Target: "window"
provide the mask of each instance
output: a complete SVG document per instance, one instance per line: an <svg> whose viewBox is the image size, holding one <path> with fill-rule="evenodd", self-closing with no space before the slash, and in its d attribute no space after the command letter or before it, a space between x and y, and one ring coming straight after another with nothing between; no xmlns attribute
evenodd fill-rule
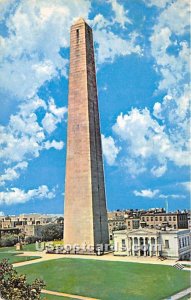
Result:
<svg viewBox="0 0 191 300"><path fill-rule="evenodd" d="M158 217L155 217L155 220L158 221Z"/></svg>
<svg viewBox="0 0 191 300"><path fill-rule="evenodd" d="M128 221L128 226L130 226L130 221Z"/></svg>
<svg viewBox="0 0 191 300"><path fill-rule="evenodd" d="M171 215L169 218L169 221L171 221Z"/></svg>
<svg viewBox="0 0 191 300"><path fill-rule="evenodd" d="M145 221L145 219L146 218L142 217L142 220Z"/></svg>
<svg viewBox="0 0 191 300"><path fill-rule="evenodd" d="M169 240L165 240L165 248L167 248L168 250L169 246Z"/></svg>
<svg viewBox="0 0 191 300"><path fill-rule="evenodd" d="M126 251L126 243L125 239L122 239L122 251Z"/></svg>
<svg viewBox="0 0 191 300"><path fill-rule="evenodd" d="M174 225L174 229L176 229L176 225Z"/></svg>
<svg viewBox="0 0 191 300"><path fill-rule="evenodd" d="M77 29L76 32L77 43L79 43L79 29Z"/></svg>
<svg viewBox="0 0 191 300"><path fill-rule="evenodd" d="M174 216L173 219L173 221L176 221L176 216Z"/></svg>
<svg viewBox="0 0 191 300"><path fill-rule="evenodd" d="M165 215L164 220L165 221L167 221L167 217Z"/></svg>
<svg viewBox="0 0 191 300"><path fill-rule="evenodd" d="M162 217L160 217L160 221L162 221Z"/></svg>
<svg viewBox="0 0 191 300"><path fill-rule="evenodd" d="M147 221L149 221L149 217L147 217Z"/></svg>
<svg viewBox="0 0 191 300"><path fill-rule="evenodd" d="M151 217L151 221L153 221L153 217Z"/></svg>

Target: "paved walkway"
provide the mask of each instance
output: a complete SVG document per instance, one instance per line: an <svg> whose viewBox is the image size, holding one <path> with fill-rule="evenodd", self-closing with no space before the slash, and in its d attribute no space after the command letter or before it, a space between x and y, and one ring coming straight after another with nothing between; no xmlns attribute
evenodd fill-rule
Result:
<svg viewBox="0 0 191 300"><path fill-rule="evenodd" d="M174 260L166 260L162 261L159 259L155 257L130 257L126 256L122 257L118 256L115 256L111 253L102 256L90 255L85 255L59 254L48 254L44 252L40 252L36 251L37 252L32 252L26 251L28 252L23 252L22 254L18 254L18 256L40 256L42 257L34 260L16 263L13 263L14 267L18 267L27 265L41 262L51 260L64 258L87 259L97 260L108 261L132 262L147 264L149 264L170 265L171 266L175 264L177 262Z"/></svg>
<svg viewBox="0 0 191 300"><path fill-rule="evenodd" d="M92 298L83 296L70 294L59 292L52 291L48 290L42 289L42 293L52 295L58 296L62 296L63 298L63 296L74 299L83 300L98 300L100 299L94 298Z"/></svg>
<svg viewBox="0 0 191 300"><path fill-rule="evenodd" d="M177 300L182 298L183 297L189 295L187 296L191 296L191 288L187 288L189 289L186 289L172 296L169 296L171 297L164 299L167 300Z"/></svg>

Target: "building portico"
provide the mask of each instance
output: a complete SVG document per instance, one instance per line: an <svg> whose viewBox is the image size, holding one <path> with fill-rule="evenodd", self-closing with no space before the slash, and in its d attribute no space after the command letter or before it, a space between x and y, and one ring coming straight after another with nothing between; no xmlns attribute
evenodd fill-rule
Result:
<svg viewBox="0 0 191 300"><path fill-rule="evenodd" d="M128 233L124 230L125 231L121 231L115 232L115 236L117 235L121 238L117 239L115 237L115 250L116 249L125 255L132 256L158 256L159 254L159 246L158 248L159 235L157 231L155 230L150 230L144 229L146 230L137 230L129 231ZM119 239L121 239L123 243L120 243Z"/></svg>
<svg viewBox="0 0 191 300"><path fill-rule="evenodd" d="M190 244L189 230L175 231L176 230L164 231L153 229L141 228L134 230L130 231L126 230L116 231L114 233L114 255L129 256L145 256L156 257L161 256L175 258L182 258L182 254L189 256L188 249L187 249ZM184 249L180 248L183 246L182 239L184 242Z"/></svg>

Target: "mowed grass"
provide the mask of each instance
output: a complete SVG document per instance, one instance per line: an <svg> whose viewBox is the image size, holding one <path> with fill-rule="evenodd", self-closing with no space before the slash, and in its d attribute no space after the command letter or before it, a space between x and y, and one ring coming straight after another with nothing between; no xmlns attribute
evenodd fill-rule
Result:
<svg viewBox="0 0 191 300"><path fill-rule="evenodd" d="M74 298L72 298L60 296L50 295L46 294L42 294L41 299L44 300L77 300Z"/></svg>
<svg viewBox="0 0 191 300"><path fill-rule="evenodd" d="M17 251L15 250L15 246L11 247L1 247L0 250L0 261L5 258L8 259L9 263L13 263L22 262L30 260L34 260L35 259L40 258L40 251L38 257L34 256L21 256L23 257L17 256L17 254L21 254L24 251L36 251L36 249L35 244L28 244L23 246L23 251Z"/></svg>
<svg viewBox="0 0 191 300"><path fill-rule="evenodd" d="M77 259L64 258L45 262L39 263L17 268L17 271L27 275L30 281L36 278L40 278L44 280L46 284L45 288L54 291L63 292L71 294L93 297L104 300L125 300L129 299L136 300L156 300L163 299L184 289L189 287L189 271L181 271L169 266L146 264L119 262L101 261L97 260Z"/></svg>
<svg viewBox="0 0 191 300"><path fill-rule="evenodd" d="M19 253L11 253L9 252L5 253L0 252L0 261L2 261L4 259L8 259L8 262L12 264L13 263L21 262L25 261L32 260L39 258L40 256L39 257L33 256L15 256Z"/></svg>
<svg viewBox="0 0 191 300"><path fill-rule="evenodd" d="M17 251L18 253L24 251L36 251L36 244L34 243L32 244L23 245L23 247L21 251ZM16 251L16 247L14 246L10 246L12 247L0 247L0 253L3 252L9 252Z"/></svg>

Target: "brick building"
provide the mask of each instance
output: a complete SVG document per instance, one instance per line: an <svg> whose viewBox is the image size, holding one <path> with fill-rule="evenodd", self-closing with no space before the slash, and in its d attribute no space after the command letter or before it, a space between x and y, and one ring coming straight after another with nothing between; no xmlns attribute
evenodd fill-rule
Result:
<svg viewBox="0 0 191 300"><path fill-rule="evenodd" d="M169 227L175 229L184 229L188 228L188 213L174 212L176 213L150 213L142 214L140 218L140 225L141 227L156 228L158 227L159 228Z"/></svg>

